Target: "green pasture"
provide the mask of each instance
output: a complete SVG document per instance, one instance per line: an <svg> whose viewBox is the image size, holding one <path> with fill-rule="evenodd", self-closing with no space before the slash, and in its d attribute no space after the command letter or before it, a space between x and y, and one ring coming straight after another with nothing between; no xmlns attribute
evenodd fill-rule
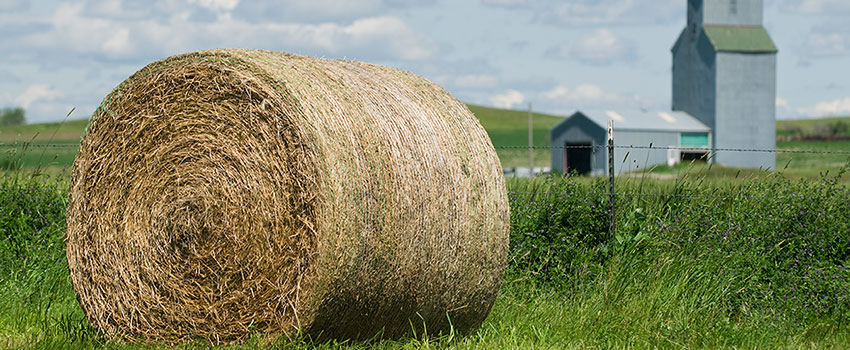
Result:
<svg viewBox="0 0 850 350"><path fill-rule="evenodd" d="M850 258L848 188L831 177L793 182L777 174L728 182L685 177L675 181L626 177L617 182L617 232L609 236L607 185L600 180L582 177L511 179L506 183L512 212L508 272L496 303L481 328L469 335L447 334L421 334L416 338L366 342L336 341L316 343L302 336L254 335L245 341L218 348L243 349L549 349L700 348L755 349L800 348L847 348L850 344ZM78 304L69 279L63 244L65 206L67 201L67 177L0 174L0 301L0 348L18 349L143 348L205 349L216 345L200 340L172 344L167 342L128 342L106 339L90 326Z"/></svg>
<svg viewBox="0 0 850 350"><path fill-rule="evenodd" d="M789 179L817 179L837 172L850 162L850 140L836 140L832 141L777 141L777 149L802 152L776 152L776 169L767 170L727 167L705 162L683 162L670 167L665 164L652 167L644 171L631 173L620 174L620 177L648 177L656 179L675 179L684 177L695 178L701 178L706 180L735 181L753 178L762 178L771 176L775 173ZM844 177L839 181L850 182L850 178Z"/></svg>
<svg viewBox="0 0 850 350"><path fill-rule="evenodd" d="M8 171L13 170L40 171L54 173L60 173L69 169L73 162L77 151L77 147L85 132L89 120L70 120L62 122L38 124L30 124L6 127L0 128L0 170Z"/></svg>
<svg viewBox="0 0 850 350"><path fill-rule="evenodd" d="M495 305L480 329L470 335L428 334L402 340L314 343L302 336L255 335L245 341L222 348L337 349L474 349L747 348L850 348L850 239L850 212L846 155L814 153L778 153L776 172L730 168L696 162L655 168L649 172L624 174L617 180L617 232L609 236L607 185L600 179L588 177L560 177L508 180L511 220L509 270ZM63 241L68 182L67 171L85 129L86 120L61 123L29 125L0 129L0 186L0 301L0 348L18 349L135 348L205 349L216 345L198 340L178 344L133 342L129 343L106 339L90 326L78 304L69 279ZM525 166L528 150L499 147L527 145L527 113L470 106L489 133L505 166ZM850 151L850 141L780 141L776 146L785 150ZM535 146L547 146L548 128L560 118L535 114ZM536 149L536 162L548 165L548 149Z"/></svg>
<svg viewBox="0 0 850 350"><path fill-rule="evenodd" d="M70 144L79 143L85 132L87 120L73 120L59 123L35 124L9 127L0 129L0 161L7 165L12 164L29 169L38 168L59 169L72 165L75 149L66 147L45 149L44 144ZM469 105L470 110L477 116L491 138L504 167L528 166L528 115L526 111L503 110L473 105ZM536 166L547 166L550 160L548 145L549 129L563 118L534 112L533 119L534 146L539 148L534 150Z"/></svg>
<svg viewBox="0 0 850 350"><path fill-rule="evenodd" d="M777 121L776 131L778 139L782 140L786 140L794 137L819 136L837 136L846 138L850 138L850 117L831 117L829 118L791 120L783 120Z"/></svg>
<svg viewBox="0 0 850 350"><path fill-rule="evenodd" d="M77 151L72 145L80 143L85 131L88 120L72 120L59 123L35 124L0 128L0 169L15 169L38 170L54 173L69 169ZM474 113L488 133L497 151L503 167L528 166L528 136L527 111L508 110L469 105L470 110ZM836 152L850 152L850 140L816 141L782 141L782 135L788 134L788 130L801 130L808 134L825 131L832 125L843 123L850 125L850 117L806 120L777 121L778 149ZM777 153L776 158L777 169L790 178L817 178L828 171L833 172L847 162L848 154L790 153ZM659 166L652 168L651 172L663 178L693 174L714 178L738 178L749 175L756 176L767 172L750 169L740 169L698 163L694 164L681 164L673 167ZM533 113L534 157L535 166L546 166L550 165L549 129L560 121L562 117ZM636 174L624 174L631 177Z"/></svg>
<svg viewBox="0 0 850 350"><path fill-rule="evenodd" d="M503 167L525 167L529 166L528 135L528 111L523 111L499 109L472 105L468 105L470 109L488 133L500 159ZM535 166L548 166L551 161L549 148L549 129L563 119L563 117L537 113L533 113L532 120L533 130L534 159Z"/></svg>
<svg viewBox="0 0 850 350"><path fill-rule="evenodd" d="M85 129L88 123L88 119L79 119L60 122L33 124L29 124L5 127L0 128L0 142L4 143L25 142L35 141L40 142L79 142L85 133Z"/></svg>

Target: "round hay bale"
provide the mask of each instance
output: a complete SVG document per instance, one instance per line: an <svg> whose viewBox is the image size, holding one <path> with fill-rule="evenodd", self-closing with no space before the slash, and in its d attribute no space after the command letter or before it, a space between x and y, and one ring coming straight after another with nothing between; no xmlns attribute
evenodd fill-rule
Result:
<svg viewBox="0 0 850 350"><path fill-rule="evenodd" d="M119 85L95 111L74 164L67 215L67 257L73 287L90 322L108 336L149 339L201 337L218 341L243 338L250 333L291 334L298 329L314 336L338 338L397 337L425 329L432 334L453 328L461 334L476 329L487 315L497 294L506 264L509 212L501 166L488 136L469 110L437 85L409 72L360 62L311 58L277 52L227 49L183 54L150 64Z"/></svg>

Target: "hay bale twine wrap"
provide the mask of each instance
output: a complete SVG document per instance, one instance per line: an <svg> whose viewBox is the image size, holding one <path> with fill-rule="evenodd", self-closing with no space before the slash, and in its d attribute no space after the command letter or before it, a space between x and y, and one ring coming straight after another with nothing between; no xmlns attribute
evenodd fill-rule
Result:
<svg viewBox="0 0 850 350"><path fill-rule="evenodd" d="M216 340L239 339L253 332L289 334L298 329L313 335L336 338L399 337L424 324L429 334L450 329L465 333L479 327L494 302L506 264L509 212L501 166L488 136L469 110L440 87L410 72L360 62L320 59L275 52L227 49L183 54L150 64L119 85L94 113L74 164L67 215L66 249L71 279L81 305L92 324L109 336L150 339L200 337Z"/></svg>

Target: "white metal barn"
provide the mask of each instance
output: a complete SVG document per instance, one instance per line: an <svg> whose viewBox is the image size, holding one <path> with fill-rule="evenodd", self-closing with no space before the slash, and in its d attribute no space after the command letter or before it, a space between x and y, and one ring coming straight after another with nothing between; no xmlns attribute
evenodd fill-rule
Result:
<svg viewBox="0 0 850 350"><path fill-rule="evenodd" d="M575 171L579 174L606 175L608 170L607 127L608 120L614 121L615 148L614 152L615 174L625 171L634 171L661 164L674 164L682 160L700 159L707 156L712 147L711 129L691 115L681 111L663 112L639 112L624 114L613 111L586 114L582 112L575 113L550 129L551 145L551 162L553 171L568 173Z"/></svg>

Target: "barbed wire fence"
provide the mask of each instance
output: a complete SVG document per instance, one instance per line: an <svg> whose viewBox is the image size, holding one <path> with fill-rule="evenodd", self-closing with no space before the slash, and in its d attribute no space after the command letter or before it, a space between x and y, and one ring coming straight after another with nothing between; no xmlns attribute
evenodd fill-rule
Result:
<svg viewBox="0 0 850 350"><path fill-rule="evenodd" d="M607 167L596 166L608 170L603 174L596 175L607 175L606 182L610 221L609 233L612 237L616 230L616 209L618 198L676 198L701 198L726 200L767 199L783 199L775 194L760 196L714 193L710 194L696 193L664 193L624 192L615 190L615 179L620 176L615 176L615 150L626 150L623 164L629 156L631 150L662 151L674 152L675 157L683 156L685 152L692 152L703 153L699 160L713 163L717 153L728 152L774 154L798 154L848 156L843 162L843 170L850 168L850 150L837 150L774 148L753 148L739 147L735 148L682 146L671 145L665 146L658 146L648 142L648 145L620 144L615 143L612 123L610 121L607 130L607 145L590 143L586 144L537 146L531 144L527 146L501 145L495 146L496 150L528 150L530 155L537 149L563 149L566 155L566 149L589 149L593 152L607 150L607 163ZM517 167L504 170L506 175L518 175ZM528 176L534 176L543 172L536 172L534 166L530 165L528 171ZM850 193L843 191L844 197L837 200L850 203ZM512 191L511 195L515 196L523 194L532 195L537 193ZM571 176L565 159L563 169L565 176ZM784 199L794 199L799 195L791 195ZM644 164L644 166L654 166L660 163ZM642 179L647 174L644 168L644 173L640 174ZM676 159L676 161L685 162L685 159ZM551 164L550 173L553 169L555 164ZM647 163L649 159L649 153L646 153ZM830 169L825 169L827 175ZM592 197L585 200L593 200Z"/></svg>
<svg viewBox="0 0 850 350"><path fill-rule="evenodd" d="M607 151L607 170L600 179L604 179L607 190L606 196L608 200L610 219L610 226L609 230L611 235L616 231L616 225L615 216L618 199L633 198L696 198L730 200L759 199L798 199L797 195L784 196L770 195L758 196L734 194L674 193L656 193L617 191L615 185L618 177L622 178L623 174L614 174L615 164L614 150L641 150L674 151L685 152L692 151L705 153L703 161L711 161L716 154L724 152L760 153L771 154L797 154L847 156L844 161L850 168L850 150L831 150L809 149L783 148L765 149L761 148L733 148L711 147L677 146L658 146L651 143L647 145L621 144L616 144L613 133L609 131L608 144L551 145L547 146L523 145L497 145L493 147L498 151L503 150L526 150L530 152L542 149L589 149L593 151ZM73 151L81 146L79 142L56 143L35 141L20 141L18 142L0 142L0 157L12 150L19 152L24 152L29 149L59 149ZM540 193L535 192L509 191L509 195L535 195ZM516 170L521 167L505 168L506 176L517 174ZM528 170L528 176L539 176L543 172L535 172L531 166ZM585 200L600 200L600 196L586 196ZM838 199L850 203L850 193L845 193L847 197ZM564 196L576 196L580 193L557 193ZM640 177L646 176L645 168ZM628 172L628 176L639 172ZM568 172L564 176L572 176Z"/></svg>

